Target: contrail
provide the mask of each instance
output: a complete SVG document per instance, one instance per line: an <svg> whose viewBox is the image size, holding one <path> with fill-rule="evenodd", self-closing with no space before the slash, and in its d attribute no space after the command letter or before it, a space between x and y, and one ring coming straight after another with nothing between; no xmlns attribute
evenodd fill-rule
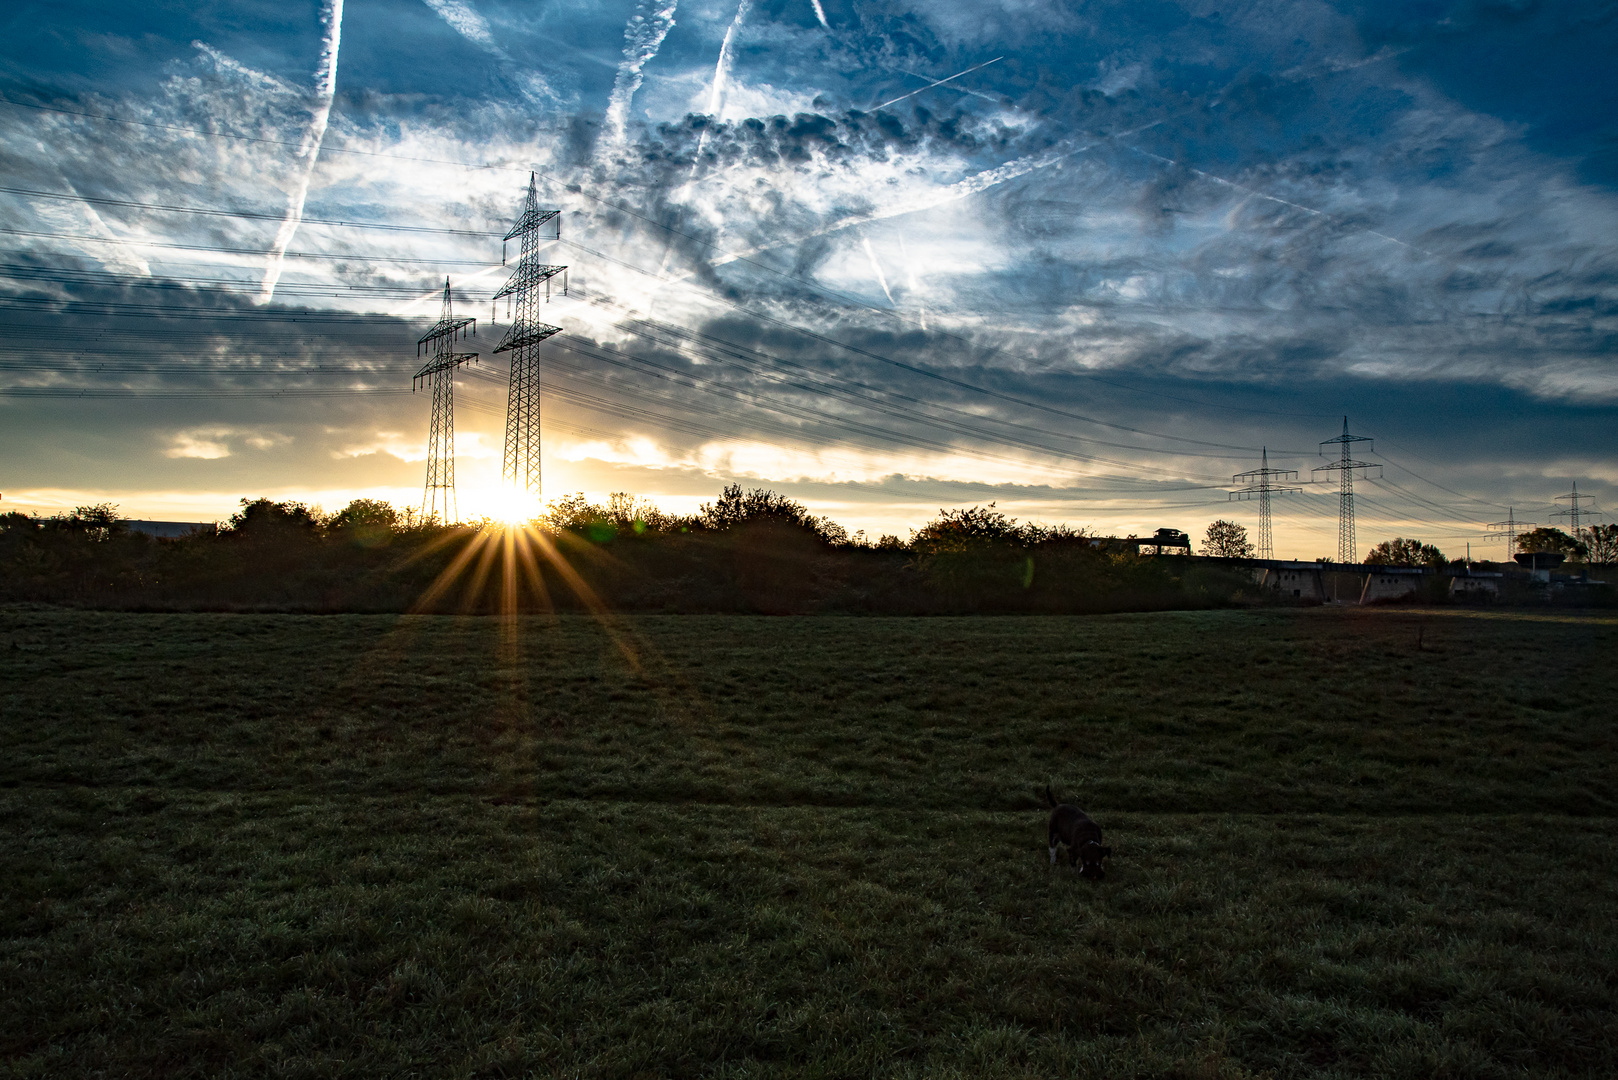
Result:
<svg viewBox="0 0 1618 1080"><path fill-rule="evenodd" d="M1336 223L1341 223L1341 219L1336 215L1278 197L1195 168L1137 147L1129 147L1137 153L1169 165L1180 166L1200 177L1241 192L1249 196L1266 200ZM1409 243L1398 238L1372 229L1365 228L1356 230L1396 244L1431 257L1437 257L1434 252Z"/></svg>
<svg viewBox="0 0 1618 1080"><path fill-rule="evenodd" d="M890 303L897 307L888 285L884 274L867 237L861 235L861 242L880 285Z"/></svg>
<svg viewBox="0 0 1618 1080"><path fill-rule="evenodd" d="M901 252L901 256L904 260L909 297L915 297L919 312L921 329L926 332L927 327L925 302L921 298L921 290L914 271L914 264L908 254L908 250L902 232L898 236Z"/></svg>
<svg viewBox="0 0 1618 1080"><path fill-rule="evenodd" d="M609 142L619 142L623 139L632 97L643 83L642 69L657 53L663 41L675 23L674 16L678 0L641 0L638 10L626 26L624 37L623 59L619 67L606 111L604 124Z"/></svg>
<svg viewBox="0 0 1618 1080"><path fill-rule="evenodd" d="M1046 168L1111 140L1128 137L1162 124L1161 119L1137 128L1099 138L1089 143L1063 148L1061 144L1042 153L1013 160L995 168L985 170L912 201L893 203L862 215L842 219L814 231L736 252L728 252L712 261L712 265L717 266L780 247L835 233L850 228L926 210L964 199L1031 172Z"/></svg>
<svg viewBox="0 0 1618 1080"><path fill-rule="evenodd" d="M723 39L712 86L708 111L717 120L722 120L725 84L728 77L734 37L750 8L751 0L740 0L735 16ZM686 183L693 181L702 165L702 158L709 127L704 126L699 136L691 170ZM672 237L666 242L658 274L660 278L665 275L672 252Z"/></svg>
<svg viewBox="0 0 1618 1080"><path fill-rule="evenodd" d="M822 0L811 0L813 8L818 20L823 27L829 31L830 29L821 1Z"/></svg>
<svg viewBox="0 0 1618 1080"><path fill-rule="evenodd" d="M466 0L424 0L452 29L496 58L507 68L517 68L517 64L495 38L486 19ZM556 95L544 78L536 72L525 70L512 71L513 78L522 84L521 90L526 98L535 103L554 102Z"/></svg>
<svg viewBox="0 0 1618 1080"><path fill-rule="evenodd" d="M266 267L259 298L261 304L270 302L281 273L285 252L296 232L301 219L311 177L327 125L334 97L338 65L343 0L329 0L324 15L326 35L315 85L316 103L312 113L312 122L298 149L298 158L307 160L302 175L289 199L287 214L278 231L267 256Z"/></svg>
<svg viewBox="0 0 1618 1080"><path fill-rule="evenodd" d="M735 36L750 8L751 0L740 0L736 14L722 42L719 58L716 67L708 112L721 121L725 97L725 91L733 56L732 46Z"/></svg>
<svg viewBox="0 0 1618 1080"><path fill-rule="evenodd" d="M503 56L504 52L495 41L486 20L464 0L424 0L428 5L455 30L469 40L489 51Z"/></svg>
<svg viewBox="0 0 1618 1080"><path fill-rule="evenodd" d="M1003 55L977 65L944 79L935 81L926 86L894 98L872 107L872 111L883 108L959 78L988 66L1003 59Z"/></svg>
<svg viewBox="0 0 1618 1080"><path fill-rule="evenodd" d="M981 172L913 201L893 203L862 215L842 219L815 230L737 251L723 252L709 264L716 267L776 249L874 222L931 209L970 197L978 193L1031 172L1046 168L1112 140L1126 138L1165 123L1160 119L1136 128L1100 137L1082 145L1060 144L1040 154L1027 156ZM670 277L666 274L668 253L666 249L664 261L656 275L666 283L684 280L691 272Z"/></svg>

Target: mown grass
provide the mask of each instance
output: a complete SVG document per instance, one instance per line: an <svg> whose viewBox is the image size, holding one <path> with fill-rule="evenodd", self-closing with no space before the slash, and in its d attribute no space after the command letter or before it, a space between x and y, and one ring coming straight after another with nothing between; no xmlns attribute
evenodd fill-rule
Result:
<svg viewBox="0 0 1618 1080"><path fill-rule="evenodd" d="M1598 618L1310 611L1023 619L645 618L632 620L140 615L14 609L0 613L0 708L8 753L0 763L0 994L0 1060L7 1075L1106 1076L1611 1076L1618 1067L1614 698L1618 621ZM1099 886L1047 866L1036 796L1047 778L1101 821L1117 854Z"/></svg>

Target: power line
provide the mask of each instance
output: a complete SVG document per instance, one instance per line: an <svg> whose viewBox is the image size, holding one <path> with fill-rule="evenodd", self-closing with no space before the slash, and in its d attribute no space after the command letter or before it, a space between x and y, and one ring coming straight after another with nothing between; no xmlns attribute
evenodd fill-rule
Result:
<svg viewBox="0 0 1618 1080"><path fill-rule="evenodd" d="M1144 390L1085 371L1070 371L1062 374L1120 388L1132 393L1212 407L1277 416L1316 417L1333 414L1298 413L1213 405L1155 391ZM840 348L859 351L854 347L820 335L798 324L761 312L756 309L708 290L702 290L701 295L714 302L727 306L756 318L811 336ZM892 316L898 314L891 310L871 305L808 279L793 275L787 275L794 281L855 306L879 314ZM635 272L667 284L673 281L656 271L648 270L571 240L561 242ZM973 348L977 344L964 336L940 329L928 329L927 333L953 338ZM1156 437L1177 438L1091 419L1095 423ZM1220 444L1206 444L1250 453L1251 447ZM694 282L680 281L686 286L696 288ZM1286 451L1301 456L1308 451Z"/></svg>
<svg viewBox="0 0 1618 1080"><path fill-rule="evenodd" d="M166 204L160 204L40 190L0 186L0 193L65 201L83 202L92 204L206 216L281 222L286 214L239 210L223 210ZM468 236L482 238L499 237L496 233L478 231L326 219L305 216L301 220L302 224L424 234Z"/></svg>
<svg viewBox="0 0 1618 1080"><path fill-rule="evenodd" d="M225 254L235 254L263 257L267 252L262 248L243 248L196 244L183 244L149 239L102 237L57 232L0 228L0 234L49 239L71 240L91 243ZM484 265L487 260L477 259L424 259L399 256L368 256L355 254L289 251L283 254L283 258L347 262L362 262L407 265L453 266ZM48 255L65 258L79 258L86 257L76 252L38 252L30 251L20 253Z"/></svg>
<svg viewBox="0 0 1618 1080"><path fill-rule="evenodd" d="M17 107L105 121L127 125L197 134L215 138L256 143L302 147L301 140L286 140L144 121L18 101L0 96L0 103ZM320 149L322 154L335 153L423 163L452 165L477 170L512 171L526 171L515 166L480 163L395 154L338 147L323 143Z"/></svg>

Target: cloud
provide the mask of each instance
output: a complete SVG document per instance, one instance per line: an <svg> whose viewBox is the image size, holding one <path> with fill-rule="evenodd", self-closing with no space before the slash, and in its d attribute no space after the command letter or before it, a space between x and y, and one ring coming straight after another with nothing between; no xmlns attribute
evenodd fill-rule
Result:
<svg viewBox="0 0 1618 1080"><path fill-rule="evenodd" d="M231 451L228 445L217 436L230 433L215 430L202 429L197 431L186 433L178 433L173 436L171 447L165 451L165 456L172 458L191 458L205 460L214 460L230 456Z"/></svg>
<svg viewBox="0 0 1618 1080"><path fill-rule="evenodd" d="M293 440L291 436L278 432L261 429L239 429L230 427L212 426L194 428L174 433L169 437L170 446L163 452L165 457L216 460L232 456L232 442L248 448L262 451L290 444Z"/></svg>

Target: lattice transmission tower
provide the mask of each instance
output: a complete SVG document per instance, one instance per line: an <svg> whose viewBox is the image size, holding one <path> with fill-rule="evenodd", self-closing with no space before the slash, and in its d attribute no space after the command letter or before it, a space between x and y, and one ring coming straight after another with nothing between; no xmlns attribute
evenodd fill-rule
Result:
<svg viewBox="0 0 1618 1080"><path fill-rule="evenodd" d="M1258 558L1273 560L1272 495L1300 493L1303 488L1290 486L1286 482L1299 478L1296 470L1270 469L1267 460L1267 446L1262 451L1260 469L1234 474L1232 482L1243 486L1230 493L1229 499L1239 501L1258 499L1260 520L1257 553Z"/></svg>
<svg viewBox="0 0 1618 1080"><path fill-rule="evenodd" d="M1582 501L1591 501L1592 497L1578 493L1576 481L1570 493L1556 496L1557 501L1568 500L1570 504L1568 509L1557 511L1554 516L1569 519L1572 537L1576 540L1581 540L1581 521L1596 515L1580 506Z"/></svg>
<svg viewBox="0 0 1618 1080"><path fill-rule="evenodd" d="M453 343L466 337L470 326L475 335L475 319L457 319L453 318L450 285L446 277L440 318L418 342L417 355L428 354L429 359L412 380L412 392L425 383L431 383L432 409L429 429L427 473L422 515L430 519L438 516L440 499L443 503L443 520L448 523L459 519L455 494L453 404L453 380L455 369L465 363L477 360L477 353L455 353Z"/></svg>
<svg viewBox="0 0 1618 1080"><path fill-rule="evenodd" d="M1537 523L1516 520L1514 514L1514 507L1508 507L1508 520L1501 522L1489 523L1484 527L1493 532L1503 532L1506 540L1508 559L1515 555L1520 534L1525 531L1530 531L1537 527Z"/></svg>
<svg viewBox="0 0 1618 1080"><path fill-rule="evenodd" d="M541 290L547 303L551 297L552 279L562 274L562 294L566 295L566 267L541 263L539 256L540 243L560 239L561 210L539 208L534 178L532 173L521 215L503 240L520 239L520 254L515 272L493 299L507 298L513 324L493 352L511 352L511 360L502 475L503 482L517 493L527 496L537 505L541 492L541 425L540 342L562 330L537 319Z"/></svg>
<svg viewBox="0 0 1618 1080"><path fill-rule="evenodd" d="M1320 442L1322 457L1326 445L1340 444L1341 448L1339 460L1314 468L1313 473L1336 471L1339 477L1338 563L1356 563L1355 516L1353 481L1357 472L1367 479L1372 478L1371 470L1376 469L1376 475L1381 476L1381 466L1352 459L1351 448L1354 443L1373 441L1368 437L1351 435L1348 429L1348 417L1343 417L1343 431L1340 436Z"/></svg>

